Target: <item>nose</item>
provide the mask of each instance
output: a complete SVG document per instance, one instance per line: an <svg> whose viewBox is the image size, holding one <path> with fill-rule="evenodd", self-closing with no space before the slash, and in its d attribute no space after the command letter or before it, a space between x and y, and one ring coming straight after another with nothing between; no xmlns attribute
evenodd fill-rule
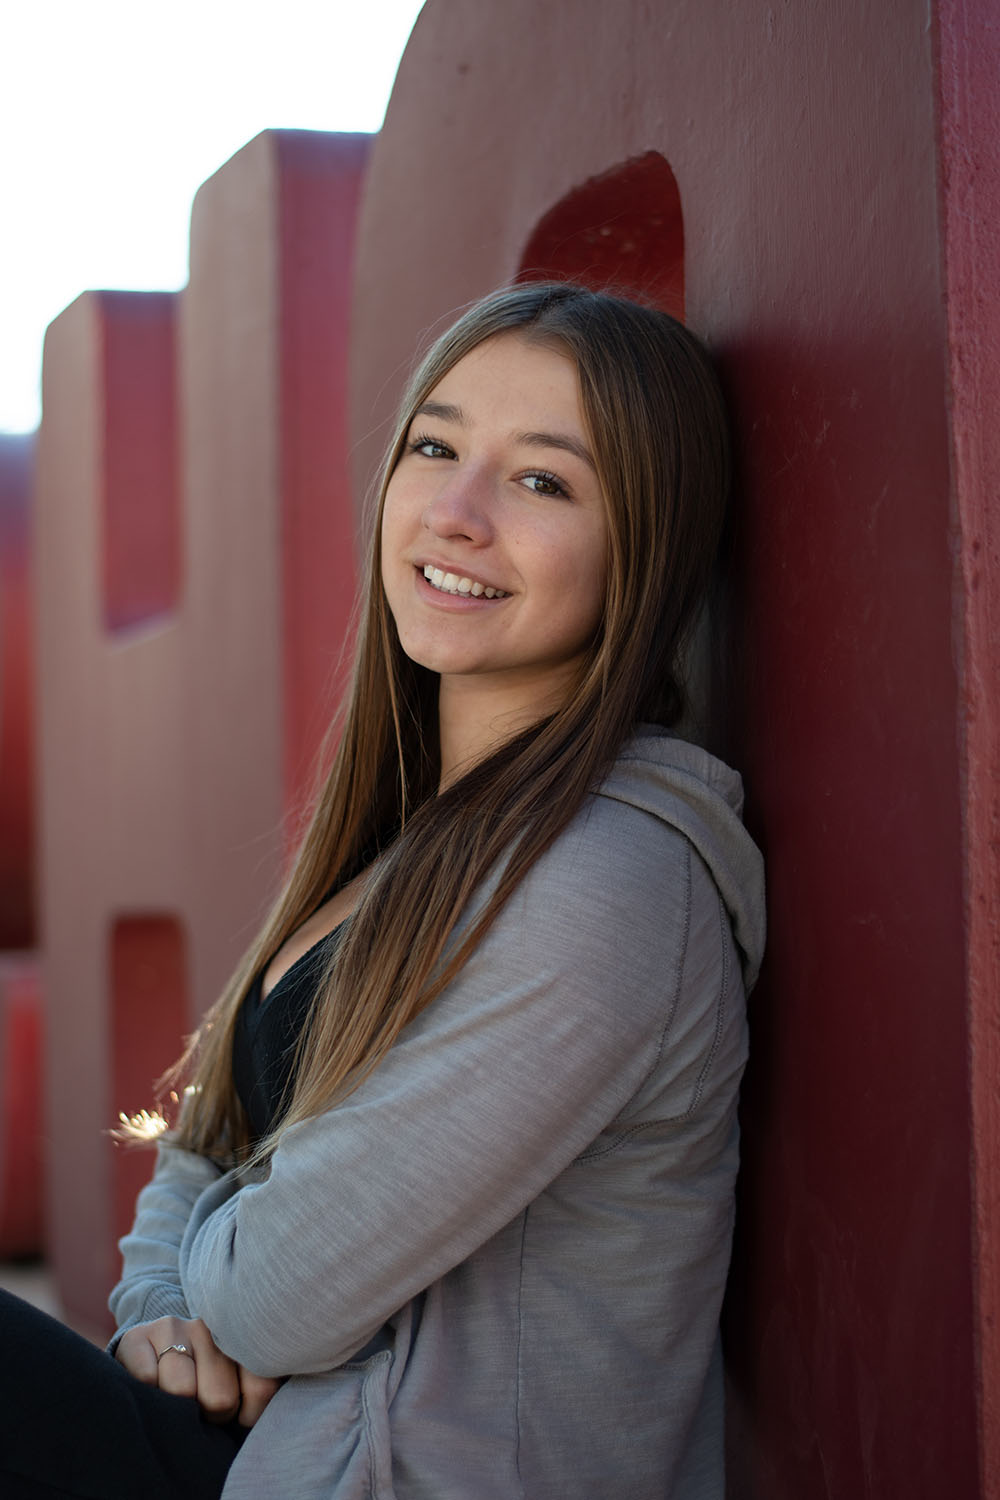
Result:
<svg viewBox="0 0 1000 1500"><path fill-rule="evenodd" d="M425 528L442 539L459 538L480 546L487 544L493 536L493 488L485 470L471 463L465 463L437 489L424 508L422 522Z"/></svg>

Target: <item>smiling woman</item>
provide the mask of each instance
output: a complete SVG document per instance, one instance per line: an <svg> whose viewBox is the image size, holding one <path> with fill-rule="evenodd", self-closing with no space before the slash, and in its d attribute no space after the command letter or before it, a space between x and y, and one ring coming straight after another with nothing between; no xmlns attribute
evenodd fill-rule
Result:
<svg viewBox="0 0 1000 1500"><path fill-rule="evenodd" d="M438 674L442 782L451 781L463 766L470 767L501 729L512 735L556 709L567 693L594 638L602 612L606 579L607 511L587 439L575 362L564 352L510 332L492 337L466 355L439 381L410 424L403 451L386 490L381 533L382 581L403 650L410 659Z"/></svg>
<svg viewBox="0 0 1000 1500"><path fill-rule="evenodd" d="M189 1085L123 1247L112 1361L10 1300L0 1300L7 1363L18 1372L18 1397L0 1405L0 1468L14 1496L155 1494L339 1500L607 1500L721 1500L724 1491L718 1317L729 1257L737 1150L736 1097L745 1057L744 1003L764 945L761 859L742 826L737 774L670 732L683 703L676 661L709 575L727 491L728 447L719 390L705 351L683 327L660 313L563 283L505 288L466 311L415 372L383 470L352 689L337 754L289 880L262 932L179 1066ZM53 1359L65 1392L86 1391L85 1444L44 1444Z"/></svg>

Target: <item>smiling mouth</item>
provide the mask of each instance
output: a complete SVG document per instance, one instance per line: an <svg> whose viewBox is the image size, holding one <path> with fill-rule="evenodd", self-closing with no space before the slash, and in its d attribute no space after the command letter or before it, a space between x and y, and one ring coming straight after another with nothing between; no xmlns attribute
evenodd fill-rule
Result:
<svg viewBox="0 0 1000 1500"><path fill-rule="evenodd" d="M429 564L423 567L423 576L432 587L439 591L453 595L504 599L509 596L507 592L468 577L444 571Z"/></svg>

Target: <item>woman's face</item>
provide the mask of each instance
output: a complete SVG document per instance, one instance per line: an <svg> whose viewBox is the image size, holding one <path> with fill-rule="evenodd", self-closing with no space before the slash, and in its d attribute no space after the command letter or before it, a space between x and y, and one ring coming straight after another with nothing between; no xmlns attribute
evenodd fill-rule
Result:
<svg viewBox="0 0 1000 1500"><path fill-rule="evenodd" d="M388 484L382 524L382 578L403 649L413 660L441 675L443 685L498 691L506 705L543 711L556 706L569 688L601 618L606 579L607 511L589 449L575 362L557 349L530 343L514 332L492 337L460 360L438 383L411 422L402 456Z"/></svg>

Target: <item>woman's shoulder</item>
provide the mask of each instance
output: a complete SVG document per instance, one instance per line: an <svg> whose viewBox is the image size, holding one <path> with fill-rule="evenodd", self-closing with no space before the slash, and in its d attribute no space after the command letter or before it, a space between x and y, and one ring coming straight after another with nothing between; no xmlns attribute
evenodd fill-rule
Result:
<svg viewBox="0 0 1000 1500"><path fill-rule="evenodd" d="M759 962L763 938L763 893L758 857L739 819L738 779L697 748L653 732L634 737L556 839L526 872L469 958L442 1012L453 1002L463 1018L508 1001L534 1039L543 1013L545 1035L552 1033L585 1052L611 1045L651 1049L650 1066L664 1028L682 1004L688 1029L711 1042L720 997L734 958L748 988ZM467 917L472 918L492 892L484 887Z"/></svg>
<svg viewBox="0 0 1000 1500"><path fill-rule="evenodd" d="M642 726L623 746L615 762L532 874L526 895L560 885L580 910L627 907L632 920L646 912L649 922L657 924L672 893L680 900L694 853L719 893L742 955L745 985L749 988L755 980L763 950L765 930L763 860L742 821L743 793L740 775L699 746L652 726Z"/></svg>
<svg viewBox="0 0 1000 1500"><path fill-rule="evenodd" d="M596 791L602 795L633 803L659 816L679 798L685 801L702 817L710 821L717 817L743 819L743 784L739 773L699 745L655 725L641 724L623 744L612 766Z"/></svg>

